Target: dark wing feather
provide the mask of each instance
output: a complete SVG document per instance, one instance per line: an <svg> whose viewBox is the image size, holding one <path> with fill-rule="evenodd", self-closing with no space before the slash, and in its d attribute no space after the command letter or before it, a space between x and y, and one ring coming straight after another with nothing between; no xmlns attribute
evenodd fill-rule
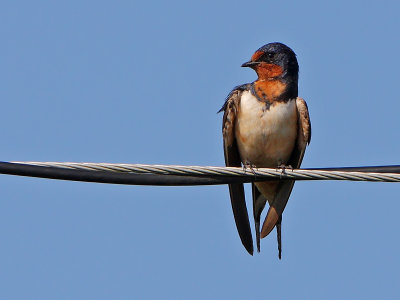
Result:
<svg viewBox="0 0 400 300"><path fill-rule="evenodd" d="M296 103L298 115L298 134L297 138L296 145L287 164L292 166L294 168L299 168L303 159L306 147L310 143L311 139L311 126L309 114L307 105L305 101L301 98L297 98Z"/></svg>
<svg viewBox="0 0 400 300"><path fill-rule="evenodd" d="M240 97L243 89L239 87L233 90L229 95L222 109L224 111L223 124L223 130L224 152L226 166L236 167L240 167L241 165L240 155L238 149L235 136L235 125L237 110L240 101ZM253 243L248 214L245 199L244 188L242 183L236 183L234 184L229 184L230 198L236 225L242 243L248 252L252 255L253 253Z"/></svg>

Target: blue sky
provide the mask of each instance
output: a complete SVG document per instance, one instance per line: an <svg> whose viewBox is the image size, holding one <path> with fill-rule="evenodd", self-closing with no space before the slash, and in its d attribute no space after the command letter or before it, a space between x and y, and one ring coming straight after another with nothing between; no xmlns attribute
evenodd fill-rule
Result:
<svg viewBox="0 0 400 300"><path fill-rule="evenodd" d="M397 90L400 78L399 4L395 0L367 3L360 1L254 1L250 2L232 1L139 1L38 1L3 1L0 13L0 82L2 143L0 152L2 161L57 161L208 165L223 165L221 114L216 114L232 87L255 79L254 71L239 67L263 44L276 41L286 43L297 53L300 66L299 94L308 102L313 129L312 140L302 167L324 167L399 164L399 96ZM300 299L394 299L399 293L400 241L398 237L399 185L392 183L300 182L296 184L283 217L283 259L278 261L275 233L262 241L260 254L249 256L241 245L235 229L226 186L200 187L142 187L56 181L2 175L0 179L0 298L5 299Z"/></svg>

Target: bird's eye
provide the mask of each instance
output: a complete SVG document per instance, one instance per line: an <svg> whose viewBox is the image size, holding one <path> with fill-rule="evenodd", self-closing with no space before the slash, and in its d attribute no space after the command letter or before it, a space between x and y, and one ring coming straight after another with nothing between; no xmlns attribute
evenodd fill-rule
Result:
<svg viewBox="0 0 400 300"><path fill-rule="evenodd" d="M270 59L274 58L275 54L270 52L268 54L267 52L267 57Z"/></svg>

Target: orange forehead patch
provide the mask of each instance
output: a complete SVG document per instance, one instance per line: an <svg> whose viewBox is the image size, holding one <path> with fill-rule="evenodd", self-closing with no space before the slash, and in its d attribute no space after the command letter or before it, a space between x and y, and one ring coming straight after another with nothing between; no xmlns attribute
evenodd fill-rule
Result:
<svg viewBox="0 0 400 300"><path fill-rule="evenodd" d="M260 51L256 51L251 58L251 61L256 61L265 53L261 51Z"/></svg>
<svg viewBox="0 0 400 300"><path fill-rule="evenodd" d="M259 79L264 80L273 78L279 76L283 73L283 71L282 67L279 66L274 64L268 64L264 62L261 62L257 67L256 71L259 77Z"/></svg>

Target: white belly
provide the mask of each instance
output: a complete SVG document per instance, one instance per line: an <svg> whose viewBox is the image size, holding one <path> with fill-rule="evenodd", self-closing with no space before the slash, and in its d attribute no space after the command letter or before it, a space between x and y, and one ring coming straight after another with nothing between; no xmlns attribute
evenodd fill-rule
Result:
<svg viewBox="0 0 400 300"><path fill-rule="evenodd" d="M270 106L268 111L264 102L258 101L256 97L252 95L250 91L245 91L242 95L238 114L236 120L235 133L242 162L250 163L258 167L276 167L282 164L286 164L293 150L297 136L297 113L296 100L294 99L287 102L278 102Z"/></svg>

